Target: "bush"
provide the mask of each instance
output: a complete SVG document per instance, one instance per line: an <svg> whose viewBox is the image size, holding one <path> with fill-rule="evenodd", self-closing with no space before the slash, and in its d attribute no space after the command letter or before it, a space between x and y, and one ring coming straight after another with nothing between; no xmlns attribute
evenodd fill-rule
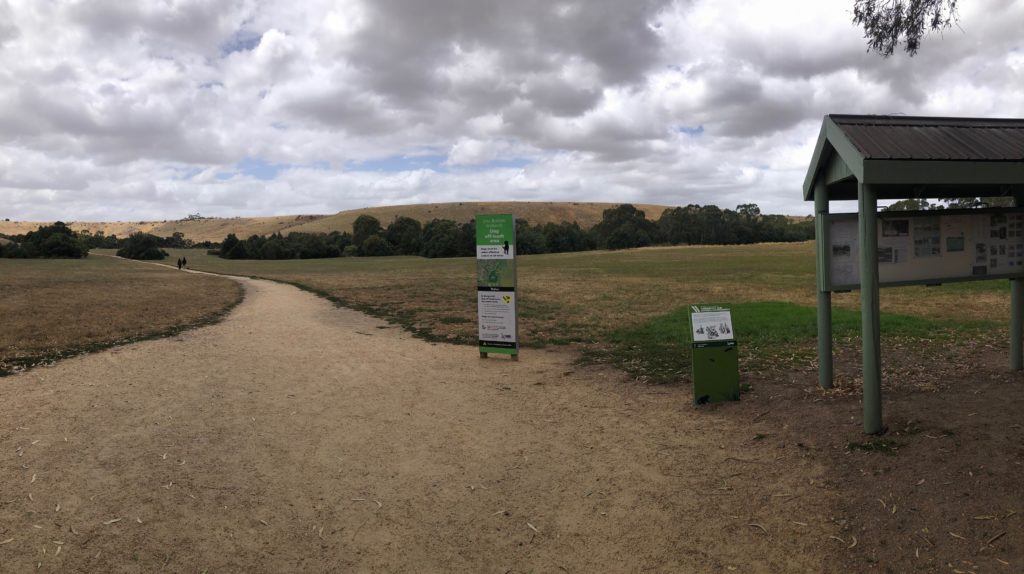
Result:
<svg viewBox="0 0 1024 574"><path fill-rule="evenodd" d="M80 258L87 257L89 248L80 236L69 228L62 222L57 222L52 225L39 227L38 229L18 238L18 244L7 244L0 252L3 257L32 258Z"/></svg>
<svg viewBox="0 0 1024 574"><path fill-rule="evenodd" d="M123 246L117 252L117 256L125 258L139 260L162 260L169 255L159 247L160 238L147 233L137 232L129 236L125 241Z"/></svg>

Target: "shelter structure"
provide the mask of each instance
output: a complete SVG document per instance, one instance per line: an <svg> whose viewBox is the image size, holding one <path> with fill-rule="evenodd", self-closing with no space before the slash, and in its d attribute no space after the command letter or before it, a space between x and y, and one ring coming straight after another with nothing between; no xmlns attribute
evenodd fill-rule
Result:
<svg viewBox="0 0 1024 574"><path fill-rule="evenodd" d="M864 431L872 435L883 431L881 400L881 360L879 314L880 265L886 275L880 285L935 284L952 281L1005 278L1011 280L1010 369L1022 369L1022 327L1024 315L1024 119L999 119L848 115L825 115L803 187L805 201L814 201L816 229L819 385L831 389L833 376L831 293L860 288L862 321ZM878 213L878 200L972 198L976 197L1012 197L1015 207L984 210L894 212ZM857 200L858 213L846 215L845 228L838 214L829 215L829 202L838 200ZM885 245L879 250L879 221ZM845 241L835 241L834 235L842 235Z"/></svg>

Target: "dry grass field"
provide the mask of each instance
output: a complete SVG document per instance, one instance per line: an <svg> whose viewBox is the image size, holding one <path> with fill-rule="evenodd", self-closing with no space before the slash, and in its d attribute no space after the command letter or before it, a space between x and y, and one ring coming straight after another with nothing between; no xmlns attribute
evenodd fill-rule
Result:
<svg viewBox="0 0 1024 574"><path fill-rule="evenodd" d="M95 255L82 260L0 259L0 316L3 320L0 330L0 374L69 354L166 333L182 326L202 324L240 301L241 290L234 281L212 276L181 273L159 267Z"/></svg>
<svg viewBox="0 0 1024 574"><path fill-rule="evenodd" d="M635 325L693 303L729 303L780 302L808 309L814 306L814 242L798 244L764 244L749 246L702 246L527 256L519 258L520 334L526 345L600 341L616 330ZM427 331L437 338L468 342L475 341L476 318L474 260L470 258L428 260L416 257L355 258L279 261L230 261L193 251L186 252L192 267L223 273L264 277L292 282L336 298L349 305ZM882 312L923 319L907 328L920 328L923 336L936 328L953 327L955 321L994 321L1001 329L1009 312L1009 281L988 281L942 285L935 288L916 286L883 290ZM859 293L836 294L835 307L855 312L859 307Z"/></svg>
<svg viewBox="0 0 1024 574"><path fill-rule="evenodd" d="M186 238L197 242L206 241L220 242L231 232L242 239L254 235L267 235L277 232L351 232L353 223L358 216L365 214L376 217L385 226L397 216L411 217L425 223L436 218L468 222L478 213L512 213L532 224L568 221L576 221L586 229L600 221L604 210L619 205L608 203L564 202L462 202L375 207L344 211L331 215L299 215L264 217L211 218L194 220L119 222L67 222L72 229L123 237L140 231L166 237L180 231ZM52 222L34 222L0 221L0 234L20 235ZM666 205L635 204L651 219L659 218Z"/></svg>

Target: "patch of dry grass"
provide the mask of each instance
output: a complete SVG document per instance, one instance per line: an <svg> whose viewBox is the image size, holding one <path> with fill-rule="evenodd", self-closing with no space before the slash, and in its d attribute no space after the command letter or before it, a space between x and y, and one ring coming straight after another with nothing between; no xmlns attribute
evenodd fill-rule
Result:
<svg viewBox="0 0 1024 574"><path fill-rule="evenodd" d="M230 279L186 273L94 255L82 260L22 260L0 259L0 371L33 360L62 355L72 351L151 336L180 326L201 323L236 303L241 297L241 287Z"/></svg>

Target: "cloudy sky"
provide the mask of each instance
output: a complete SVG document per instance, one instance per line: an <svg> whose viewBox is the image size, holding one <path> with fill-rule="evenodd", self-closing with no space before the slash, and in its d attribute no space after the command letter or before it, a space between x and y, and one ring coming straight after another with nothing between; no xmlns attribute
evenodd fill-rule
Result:
<svg viewBox="0 0 1024 574"><path fill-rule="evenodd" d="M963 0L959 28L928 37L916 58L900 53L888 59L866 52L861 30L851 24L852 0L680 0L335 0L159 0L132 2L121 0L0 0L0 218L43 220L178 219L190 213L219 216L321 213L385 204L494 200L643 202L673 205L758 203L765 212L809 214L799 191L823 114L842 113L1024 117L1024 0Z"/></svg>

